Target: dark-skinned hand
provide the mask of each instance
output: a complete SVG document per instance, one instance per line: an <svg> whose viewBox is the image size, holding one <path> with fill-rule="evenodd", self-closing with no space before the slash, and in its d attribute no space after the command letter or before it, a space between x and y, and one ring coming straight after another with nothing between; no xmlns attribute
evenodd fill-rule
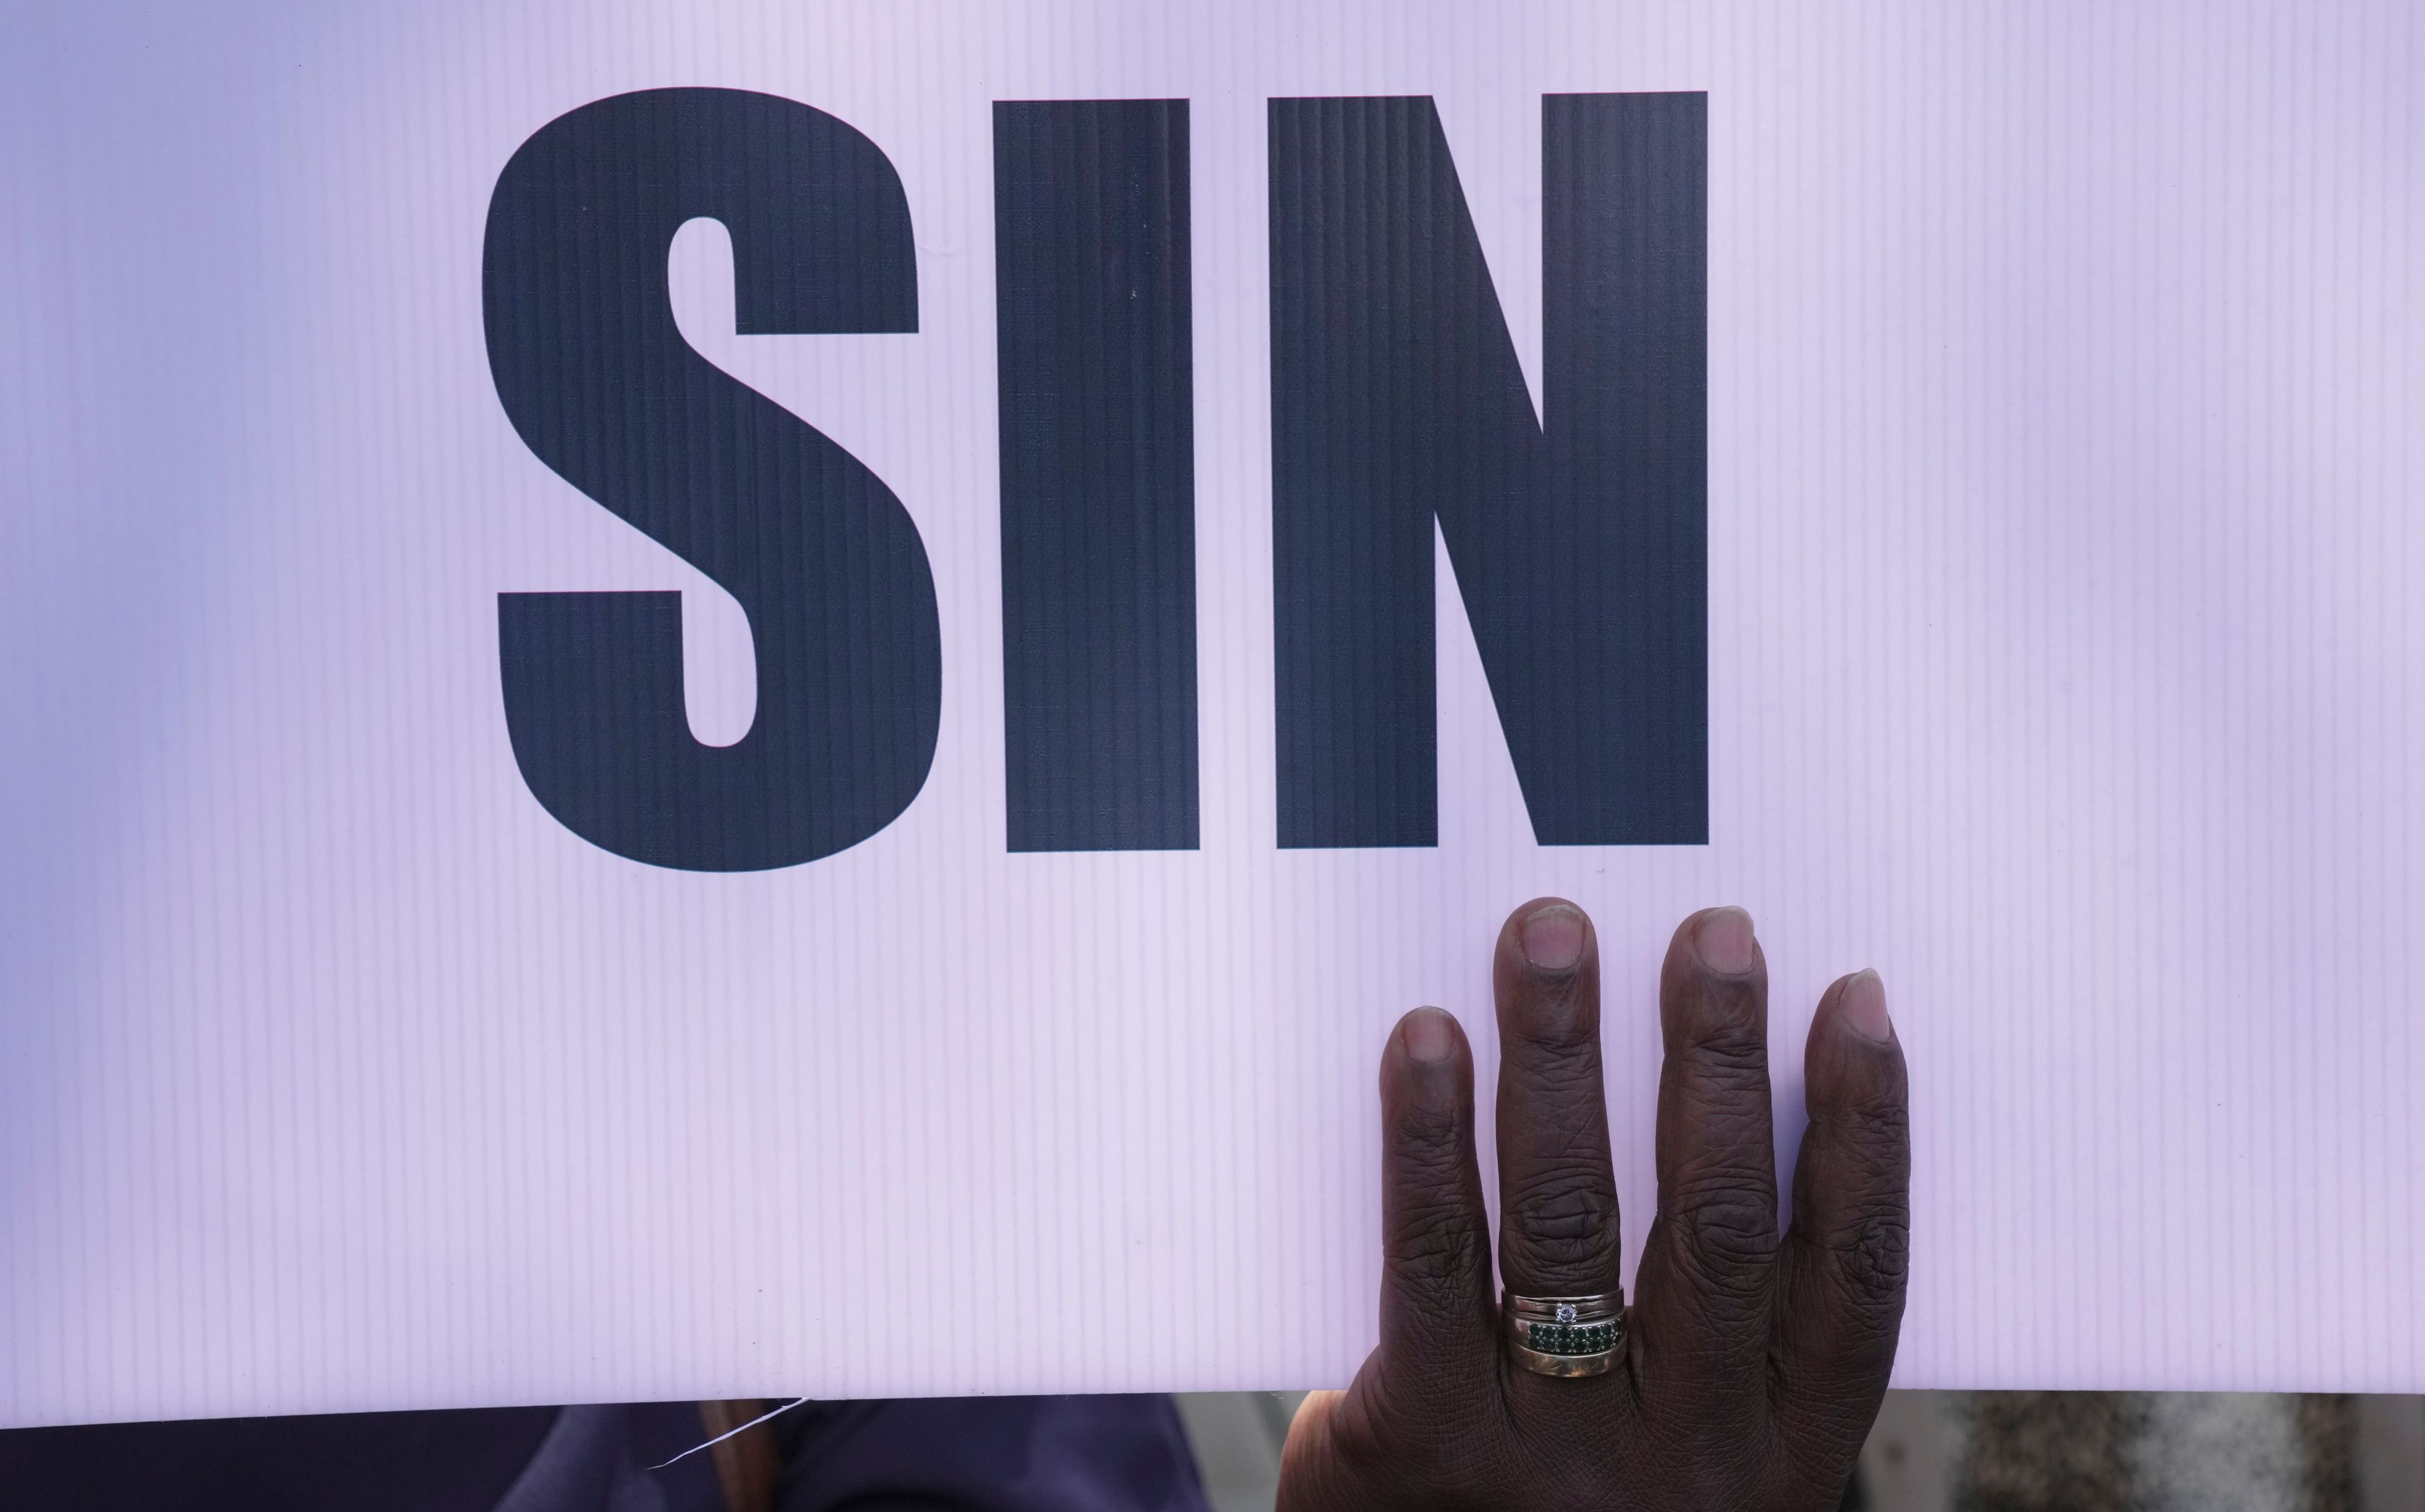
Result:
<svg viewBox="0 0 2425 1512"><path fill-rule="evenodd" d="M1887 1383L1904 1298L1908 1172L1905 1065L1873 972L1841 978L1823 996L1805 1048L1808 1122L1796 1169L1791 1229L1779 1235L1767 1058L1765 963L1747 915L1727 907L1688 917L1673 937L1658 988L1665 1056L1656 1120L1657 1209L1641 1259L1623 1354L1607 1375L1560 1379L1527 1371L1502 1343L1475 1147L1472 1054L1453 1017L1424 1008L1401 1020L1382 1055L1384 1256L1379 1344L1348 1389L1309 1396L1283 1453L1279 1512L1444 1508L1797 1511L1836 1508ZM1493 968L1502 1052L1497 1106L1501 1276L1519 1296L1613 1294L1620 1284L1620 1233L1599 1050L1600 981L1596 934L1580 908L1553 898L1524 904L1502 927Z"/></svg>

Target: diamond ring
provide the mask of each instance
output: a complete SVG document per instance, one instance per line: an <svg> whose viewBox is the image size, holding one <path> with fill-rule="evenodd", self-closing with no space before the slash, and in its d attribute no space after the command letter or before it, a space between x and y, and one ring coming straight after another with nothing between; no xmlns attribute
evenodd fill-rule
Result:
<svg viewBox="0 0 2425 1512"><path fill-rule="evenodd" d="M1623 1347L1625 1335L1625 1305L1622 1292L1574 1297L1529 1297L1502 1292L1502 1317L1504 1333L1518 1362L1536 1373L1559 1377L1601 1375L1613 1368Z"/></svg>

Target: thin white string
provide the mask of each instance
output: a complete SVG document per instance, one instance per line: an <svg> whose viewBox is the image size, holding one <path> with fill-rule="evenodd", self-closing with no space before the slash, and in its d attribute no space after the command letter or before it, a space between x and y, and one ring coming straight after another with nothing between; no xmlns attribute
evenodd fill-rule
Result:
<svg viewBox="0 0 2425 1512"><path fill-rule="evenodd" d="M765 1422L806 1402L809 1398L803 1396L782 1405L752 1420L683 1452L655 1466L650 1467L651 1472L658 1471Z"/></svg>

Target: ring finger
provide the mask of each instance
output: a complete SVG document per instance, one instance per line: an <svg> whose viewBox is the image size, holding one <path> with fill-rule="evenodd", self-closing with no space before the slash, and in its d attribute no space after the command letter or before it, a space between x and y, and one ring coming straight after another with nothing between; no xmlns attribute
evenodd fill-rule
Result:
<svg viewBox="0 0 2425 1512"><path fill-rule="evenodd" d="M1583 911L1561 899L1540 899L1518 908L1502 929L1493 967L1502 1054L1497 1106L1497 1138L1502 1214L1499 1262L1508 1289L1526 1297L1616 1293L1620 1284L1620 1226L1607 1123L1598 1029L1599 975L1596 935Z"/></svg>

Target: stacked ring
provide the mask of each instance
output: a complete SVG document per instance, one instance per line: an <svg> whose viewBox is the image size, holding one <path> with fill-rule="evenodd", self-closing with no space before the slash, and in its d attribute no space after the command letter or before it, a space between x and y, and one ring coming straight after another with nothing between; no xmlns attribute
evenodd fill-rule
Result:
<svg viewBox="0 0 2425 1512"><path fill-rule="evenodd" d="M1554 1377L1580 1377L1602 1374L1612 1369L1623 1348L1625 1336L1625 1304L1622 1293L1554 1297L1528 1297L1502 1292L1502 1323L1515 1359L1529 1371Z"/></svg>

